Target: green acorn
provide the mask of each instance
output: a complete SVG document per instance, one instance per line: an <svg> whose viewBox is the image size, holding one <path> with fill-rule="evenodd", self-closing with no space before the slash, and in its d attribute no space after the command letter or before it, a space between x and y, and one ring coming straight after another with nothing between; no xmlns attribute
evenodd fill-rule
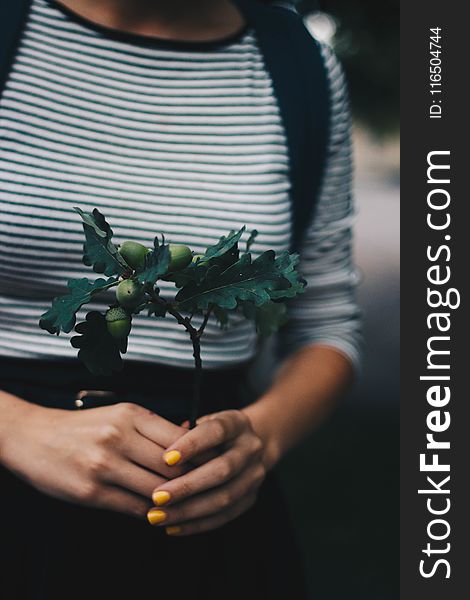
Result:
<svg viewBox="0 0 470 600"><path fill-rule="evenodd" d="M107 311L105 317L106 319L107 329L111 336L117 339L123 339L129 336L131 328L131 318L122 307L113 307Z"/></svg>
<svg viewBox="0 0 470 600"><path fill-rule="evenodd" d="M131 241L125 241L119 249L119 252L124 259L131 268L135 270L142 267L144 263L145 257L150 250L143 245L137 242Z"/></svg>
<svg viewBox="0 0 470 600"><path fill-rule="evenodd" d="M129 308L134 308L144 299L144 290L142 285L132 279L125 279L120 282L116 289L116 297L119 304L124 307Z"/></svg>
<svg viewBox="0 0 470 600"><path fill-rule="evenodd" d="M180 244L169 244L170 262L168 268L168 272L178 271L183 269L191 262L193 257L192 252L188 246Z"/></svg>
<svg viewBox="0 0 470 600"><path fill-rule="evenodd" d="M192 262L195 263L199 263L203 261L204 257L204 255L202 254L195 254L194 256L193 254Z"/></svg>

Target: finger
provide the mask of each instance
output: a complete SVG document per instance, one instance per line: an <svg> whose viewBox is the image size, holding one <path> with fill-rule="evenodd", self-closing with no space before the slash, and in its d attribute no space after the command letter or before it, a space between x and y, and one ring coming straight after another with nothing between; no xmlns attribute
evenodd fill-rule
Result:
<svg viewBox="0 0 470 600"><path fill-rule="evenodd" d="M143 498L131 493L113 486L107 486L103 489L101 489L99 494L95 501L91 503L94 507L105 509L112 510L132 516L140 519L145 518L148 511L148 502Z"/></svg>
<svg viewBox="0 0 470 600"><path fill-rule="evenodd" d="M195 456L191 459L191 464L198 466L202 465L207 462L215 458L221 454L221 449L214 449L202 453ZM173 469L177 465L170 467Z"/></svg>
<svg viewBox="0 0 470 600"><path fill-rule="evenodd" d="M164 449L158 444L156 444L140 434L136 433L123 448L123 453L125 457L137 464L149 470L162 476L166 479L172 478L183 475L189 470L190 466L185 465L172 467L168 466L163 459L163 453Z"/></svg>
<svg viewBox="0 0 470 600"><path fill-rule="evenodd" d="M170 525L166 527L167 534L171 536L183 536L201 533L216 529L235 519L248 510L256 503L256 494L250 494L229 509L208 517L203 518L176 525Z"/></svg>
<svg viewBox="0 0 470 600"><path fill-rule="evenodd" d="M160 453L160 458L161 462L168 468L168 464L163 459L163 450L187 433L187 429L176 425L154 413L143 409L139 414L134 417L134 424L135 428L140 435L163 448ZM215 456L216 452L209 452L195 459L194 464L200 464L209 460ZM167 474L169 477L174 475Z"/></svg>
<svg viewBox="0 0 470 600"><path fill-rule="evenodd" d="M199 494L212 488L220 486L239 474L247 465L251 461L256 460L257 456L252 456L250 446L241 444L231 448L221 455L206 463L171 481L166 481L154 491L153 496L156 505L160 505L168 503L174 504L194 495ZM261 464L258 469L264 469ZM159 501L165 499L165 501Z"/></svg>
<svg viewBox="0 0 470 600"><path fill-rule="evenodd" d="M203 464L214 458L220 454L215 450L211 450L200 454L192 459L192 463L198 466ZM190 425L189 420L186 420L181 423L181 427L189 431ZM203 422L211 417L211 415L205 415L197 420L196 423L199 424Z"/></svg>
<svg viewBox="0 0 470 600"><path fill-rule="evenodd" d="M131 462L123 460L118 462L115 468L103 478L106 483L121 487L129 492L132 492L146 498L150 501L152 497L152 493L156 485L160 486L166 482L166 479L141 467Z"/></svg>
<svg viewBox="0 0 470 600"><path fill-rule="evenodd" d="M198 418L196 421L196 425L198 425L206 421L211 418L216 413L211 413ZM190 429L190 421L186 420L181 423L181 427L183 427L188 430Z"/></svg>
<svg viewBox="0 0 470 600"><path fill-rule="evenodd" d="M193 429L186 433L166 449L164 457L168 465L181 464L206 451L211 450L218 446L229 441L241 433L246 426L247 422L247 417L239 411L233 410L217 413L202 422Z"/></svg>
<svg viewBox="0 0 470 600"><path fill-rule="evenodd" d="M149 410L139 412L133 419L135 429L142 435L155 443L165 447L169 446L188 431L180 426L174 424Z"/></svg>
<svg viewBox="0 0 470 600"><path fill-rule="evenodd" d="M257 467L253 465L238 476L224 485L201 494L163 508L157 514L161 517L159 523L167 525L179 524L188 521L209 516L222 511L229 510L231 506L237 504L243 497L252 493L261 483L262 479L259 475Z"/></svg>
<svg viewBox="0 0 470 600"><path fill-rule="evenodd" d="M192 459L192 463L197 466L199 466L211 460L220 454L220 450L209 450L198 455ZM197 420L197 425L209 419L213 415L205 415ZM190 424L189 420L185 420L181 425L185 429L189 430Z"/></svg>

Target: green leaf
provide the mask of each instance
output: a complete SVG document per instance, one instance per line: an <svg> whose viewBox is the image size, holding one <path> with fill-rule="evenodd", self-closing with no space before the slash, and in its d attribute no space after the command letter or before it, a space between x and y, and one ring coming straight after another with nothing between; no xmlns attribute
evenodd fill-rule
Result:
<svg viewBox="0 0 470 600"><path fill-rule="evenodd" d="M307 282L301 277L296 268L299 262L299 255L296 253L289 253L288 251L284 251L276 257L276 264L279 270L290 283L290 287L286 289L274 290L270 291L270 295L273 300L292 298L299 294L304 292Z"/></svg>
<svg viewBox="0 0 470 600"><path fill-rule="evenodd" d="M238 243L240 239L246 228L244 225L238 232L231 231L227 236L222 236L217 244L208 247L204 255L204 261L208 259L213 259L224 255L234 248Z"/></svg>
<svg viewBox="0 0 470 600"><path fill-rule="evenodd" d="M159 244L158 238L154 237L154 249L146 255L143 266L137 273L137 280L141 283L154 285L159 278L167 272L170 260L169 246L164 244L164 237L162 244Z"/></svg>
<svg viewBox="0 0 470 600"><path fill-rule="evenodd" d="M249 252L252 245L258 235L258 232L255 228L250 234L250 235L246 243L246 252Z"/></svg>
<svg viewBox="0 0 470 600"><path fill-rule="evenodd" d="M148 306L148 312L147 316L155 315L157 317L165 317L168 309L168 305L163 303L151 302Z"/></svg>
<svg viewBox="0 0 470 600"><path fill-rule="evenodd" d="M75 336L71 338L71 345L75 348L79 348L78 357L85 365L90 372L95 375L110 375L114 372L119 372L123 367L122 354L126 353L127 349L127 338L120 340L114 338L108 333L105 316L99 312L95 311L91 311L86 316L86 320L76 325L75 331L81 335Z"/></svg>
<svg viewBox="0 0 470 600"><path fill-rule="evenodd" d="M287 308L285 304L281 302L277 302L269 301L260 306L256 306L252 303L246 301L242 303L243 312L246 318L251 319L255 321L257 330L261 335L266 337L278 331L280 327L287 322Z"/></svg>
<svg viewBox="0 0 470 600"><path fill-rule="evenodd" d="M190 283L200 283L206 276L210 265L207 263L196 262L198 263L191 263L183 269L172 273L167 276L162 277L162 280L174 282L176 287L181 288Z"/></svg>
<svg viewBox="0 0 470 600"><path fill-rule="evenodd" d="M238 242L246 227L244 227L237 232L231 232L226 236L222 236L217 244L207 248L203 258L194 263L190 263L186 268L170 274L162 279L169 281L173 281L178 288L182 288L190 283L199 284L204 280L207 275L210 268L217 265L224 269L235 263L239 258Z"/></svg>
<svg viewBox="0 0 470 600"><path fill-rule="evenodd" d="M39 323L40 328L46 330L50 333L59 335L61 330L68 334L73 328L76 321L76 313L82 306L90 301L92 296L118 283L118 278L110 278L106 280L101 277L92 283L86 278L82 278L77 280L69 280L67 285L69 290L68 294L54 298L52 302L52 307L41 316Z"/></svg>
<svg viewBox="0 0 470 600"><path fill-rule="evenodd" d="M93 209L92 213L86 213L77 207L73 207L80 215L83 221L83 226L86 240L83 247L83 263L87 266L92 266L94 271L99 273L103 273L108 276L115 275L120 275L130 268L127 264L123 257L119 254L118 249L111 241L113 231L103 216L97 208Z"/></svg>
<svg viewBox="0 0 470 600"><path fill-rule="evenodd" d="M224 309L218 306L214 306L212 311L221 328L224 329L228 328L229 318L228 312Z"/></svg>
<svg viewBox="0 0 470 600"><path fill-rule="evenodd" d="M283 277L276 264L274 251L270 250L265 252L255 260L251 261L251 254L245 254L235 263L225 270L217 265L210 268L205 279L199 284L189 283L177 293L176 300L182 309L193 311L200 309L207 309L211 303L227 310L236 309L238 300L248 300L258 306L270 300L269 291L290 287L289 281Z"/></svg>

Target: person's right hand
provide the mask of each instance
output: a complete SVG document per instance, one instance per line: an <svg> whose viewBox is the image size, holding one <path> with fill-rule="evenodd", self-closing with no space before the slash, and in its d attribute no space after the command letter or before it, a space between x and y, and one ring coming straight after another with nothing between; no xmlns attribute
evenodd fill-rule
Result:
<svg viewBox="0 0 470 600"><path fill-rule="evenodd" d="M183 474L188 468L167 466L163 459L163 451L187 431L137 404L125 403L76 411L52 409L21 401L21 410L14 411L15 418L10 420L7 435L2 436L1 461L3 465L43 493L65 500L94 507L108 509L144 518L151 504L152 491L170 478Z"/></svg>

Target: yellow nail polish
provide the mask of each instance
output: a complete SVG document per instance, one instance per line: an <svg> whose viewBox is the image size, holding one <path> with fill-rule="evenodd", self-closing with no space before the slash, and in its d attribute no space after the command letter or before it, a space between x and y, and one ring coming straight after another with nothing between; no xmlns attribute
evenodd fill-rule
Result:
<svg viewBox="0 0 470 600"><path fill-rule="evenodd" d="M168 492L164 491L155 491L152 496L153 503L157 506L161 506L169 502L171 498L171 496Z"/></svg>
<svg viewBox="0 0 470 600"><path fill-rule="evenodd" d="M166 533L169 535L176 535L180 533L181 531L181 527L177 526L168 526L170 527L166 527Z"/></svg>
<svg viewBox="0 0 470 600"><path fill-rule="evenodd" d="M180 452L177 450L169 450L171 451L167 451L164 455L164 459L167 465L172 466L176 464L180 461L182 457Z"/></svg>
<svg viewBox="0 0 470 600"><path fill-rule="evenodd" d="M148 522L149 520L150 524L155 525L160 523L164 521L167 517L167 513L161 510L155 509L150 509L147 514Z"/></svg>

